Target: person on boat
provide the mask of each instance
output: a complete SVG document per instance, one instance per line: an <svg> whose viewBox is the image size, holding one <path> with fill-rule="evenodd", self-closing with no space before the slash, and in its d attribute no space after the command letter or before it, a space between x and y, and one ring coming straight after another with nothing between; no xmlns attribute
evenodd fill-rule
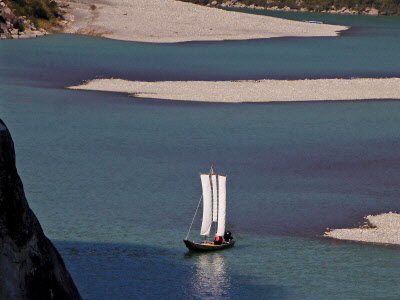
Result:
<svg viewBox="0 0 400 300"><path fill-rule="evenodd" d="M233 239L232 233L229 231L225 231L224 238L225 242L230 243Z"/></svg>
<svg viewBox="0 0 400 300"><path fill-rule="evenodd" d="M221 245L223 241L223 237L221 236L215 235L214 240L214 244L217 245Z"/></svg>

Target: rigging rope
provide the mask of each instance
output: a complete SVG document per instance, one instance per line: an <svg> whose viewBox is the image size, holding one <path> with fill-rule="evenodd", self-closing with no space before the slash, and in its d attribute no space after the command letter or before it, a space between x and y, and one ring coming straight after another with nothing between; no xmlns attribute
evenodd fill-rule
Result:
<svg viewBox="0 0 400 300"><path fill-rule="evenodd" d="M196 215L201 202L203 196L201 195L199 202L197 207L193 218L189 229L187 234L186 239L187 240L191 229L194 222L195 218Z"/></svg>

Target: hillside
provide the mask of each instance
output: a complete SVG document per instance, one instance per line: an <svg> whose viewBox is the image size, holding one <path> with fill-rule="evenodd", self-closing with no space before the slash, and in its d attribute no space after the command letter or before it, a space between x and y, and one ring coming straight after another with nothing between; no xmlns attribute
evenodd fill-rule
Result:
<svg viewBox="0 0 400 300"><path fill-rule="evenodd" d="M307 11L339 13L358 14L400 15L400 0L244 0L240 1L236 0L179 0L202 5L224 7L245 7L259 9L263 9L267 8L274 9L297 10Z"/></svg>

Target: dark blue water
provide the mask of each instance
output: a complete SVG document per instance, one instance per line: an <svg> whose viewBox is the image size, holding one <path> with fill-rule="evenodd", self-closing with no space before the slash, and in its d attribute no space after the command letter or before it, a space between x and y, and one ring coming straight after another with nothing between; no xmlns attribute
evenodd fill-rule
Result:
<svg viewBox="0 0 400 300"><path fill-rule="evenodd" d="M84 36L56 35L31 40L3 41L1 47L1 63L0 76L8 78L18 78L17 84L22 84L21 79L26 79L32 84L56 86L60 87L96 77L112 77L128 79L153 81L160 80L219 80L271 78L280 79L328 78L375 77L393 77L400 76L400 21L398 17L379 17L327 15L316 14L314 19L330 17L330 23L350 25L354 26L339 37L279 38L244 41L210 42L195 42L172 44L154 44L125 42ZM303 19L302 13L288 15ZM19 68L14 67L17 61ZM7 62L13 62L10 67Z"/></svg>
<svg viewBox="0 0 400 300"><path fill-rule="evenodd" d="M388 28L385 35L368 34L362 23L360 28L336 38L289 38L251 41L167 44L130 43L82 36L58 35L26 40L0 42L0 115L11 131L16 145L18 170L22 178L29 203L43 225L46 235L54 241L85 299L134 299L139 297L184 298L351 299L398 298L399 248L335 242L320 238L326 228L356 226L365 214L400 210L398 183L400 179L400 101L328 102L269 104L206 104L132 98L119 94L68 90L63 87L98 76L145 80L190 79L308 78L398 75L399 60L398 25L377 25ZM228 174L228 226L238 243L233 250L203 255L188 253L181 240L186 235L201 192L198 173L208 171L213 162L217 171ZM198 238L199 219L190 237Z"/></svg>

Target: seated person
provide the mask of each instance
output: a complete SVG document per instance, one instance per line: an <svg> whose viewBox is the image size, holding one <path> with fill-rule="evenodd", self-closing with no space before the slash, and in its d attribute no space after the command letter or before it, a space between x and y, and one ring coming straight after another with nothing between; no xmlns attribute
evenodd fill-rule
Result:
<svg viewBox="0 0 400 300"><path fill-rule="evenodd" d="M225 231L224 238L224 240L228 243L232 241L233 239L232 233L229 231Z"/></svg>
<svg viewBox="0 0 400 300"><path fill-rule="evenodd" d="M222 236L219 236L215 235L214 240L214 244L217 245L221 245L223 241L223 240Z"/></svg>

